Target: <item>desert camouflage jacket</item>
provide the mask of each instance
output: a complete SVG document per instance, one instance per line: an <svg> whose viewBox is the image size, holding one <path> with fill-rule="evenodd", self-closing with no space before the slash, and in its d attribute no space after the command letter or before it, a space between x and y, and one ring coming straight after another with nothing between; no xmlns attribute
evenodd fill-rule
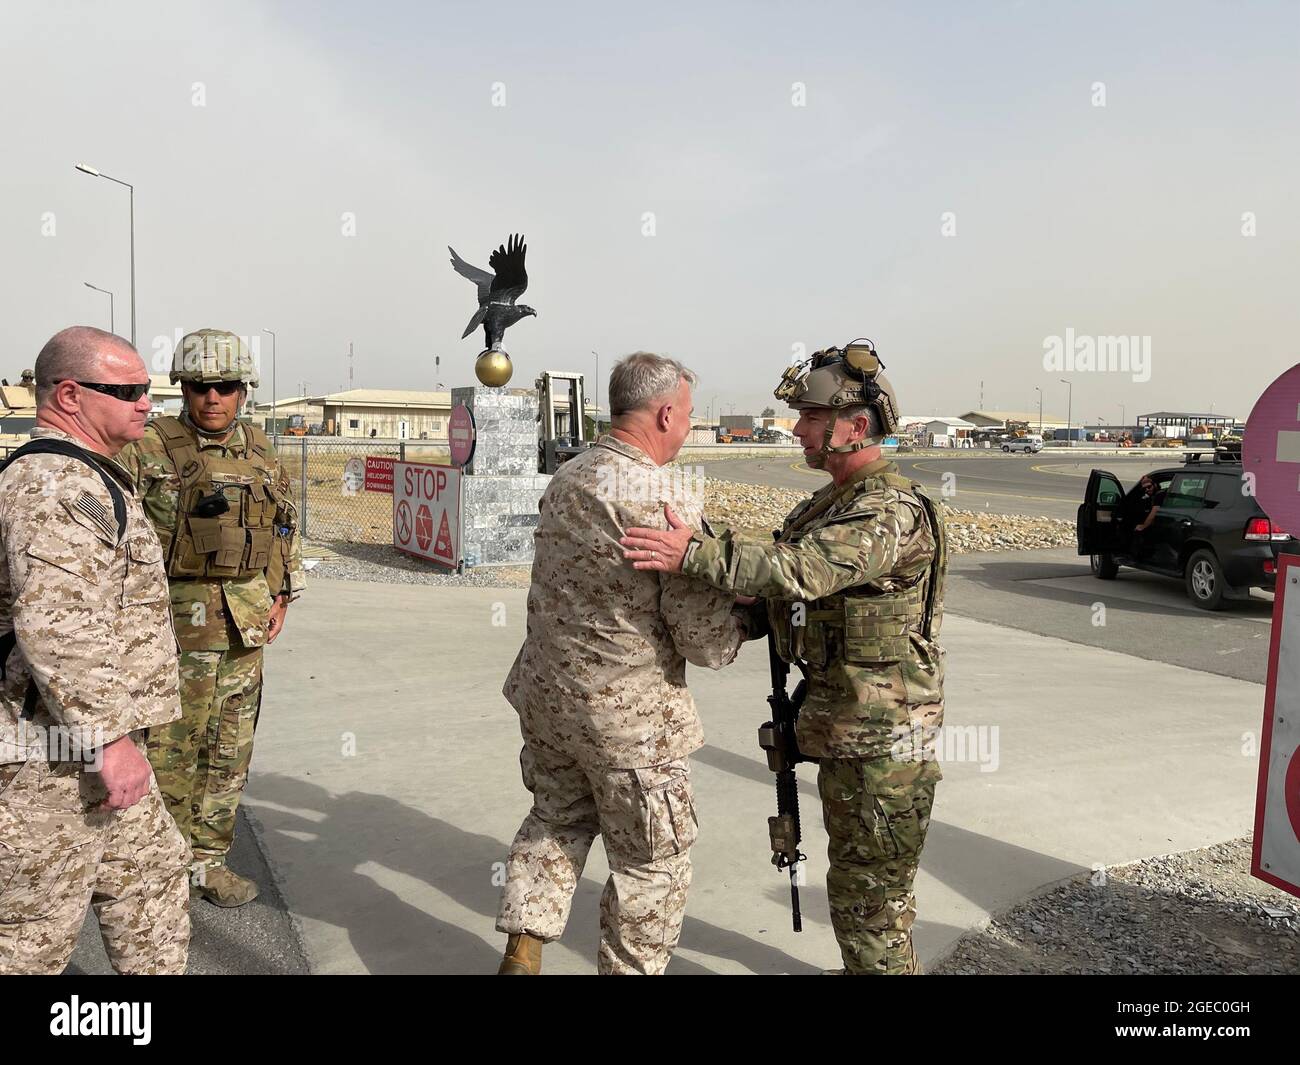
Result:
<svg viewBox="0 0 1300 1065"><path fill-rule="evenodd" d="M256 647L265 645L267 624L275 595L300 593L306 587L296 518L289 537L277 537L275 550L281 552L284 582L281 588L270 589L265 571L238 578L170 578L170 600L177 637L183 650L224 650L233 647ZM145 512L165 544L170 543L176 529L181 480L156 430L150 424L143 438L124 449L117 458L134 481ZM222 457L241 458L248 452L244 426L240 422L224 445L193 433L197 444L203 451L214 450ZM277 460L276 469L285 497L292 491L289 478Z"/></svg>
<svg viewBox="0 0 1300 1065"><path fill-rule="evenodd" d="M541 500L527 618L527 636L502 690L531 730L586 763L623 768L649 767L688 755L703 744L703 732L685 677L686 662L716 670L731 662L744 638L740 618L733 613L734 597L682 576L632 570L625 561L618 539L629 526L665 528L664 502L693 524L701 523L701 491L680 468L655 466L638 448L606 434L591 449L560 466Z"/></svg>
<svg viewBox="0 0 1300 1065"><path fill-rule="evenodd" d="M766 602L751 612L750 635L775 630L779 644L806 674L809 686L796 731L801 750L812 757L884 759L906 745L926 743L932 758L934 731L942 724L944 653L937 640L942 617L941 567L928 638L923 631L922 617L937 550L936 535L918 493L880 479L898 475L896 466L883 459L863 466L845 486L827 485L788 515L776 543L748 537L727 529L697 535L688 548L682 572L728 592L759 597Z"/></svg>
<svg viewBox="0 0 1300 1065"><path fill-rule="evenodd" d="M0 473L0 634L12 634L12 649L4 662L0 696L0 762L20 761L40 754L41 737L54 725L60 726L60 742L85 753L135 730L176 720L180 715L176 640L168 609L167 588L159 540L139 505L126 473L101 454L96 457L120 482L128 519L120 544L112 497L99 476L82 462L56 453L21 457ZM84 448L84 443L57 430L37 427L32 437L64 440ZM30 681L39 697L29 722L22 719ZM80 756L69 749L64 757Z"/></svg>

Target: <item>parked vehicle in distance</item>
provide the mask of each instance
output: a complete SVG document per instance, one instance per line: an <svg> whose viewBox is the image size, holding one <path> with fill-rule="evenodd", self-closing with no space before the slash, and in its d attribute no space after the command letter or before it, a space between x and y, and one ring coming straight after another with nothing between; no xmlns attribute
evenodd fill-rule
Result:
<svg viewBox="0 0 1300 1065"><path fill-rule="evenodd" d="M1189 461L1183 467L1160 469L1149 474L1158 489L1159 507L1152 524L1142 534L1133 533L1137 487L1127 493L1118 478L1108 471L1092 469L1076 522L1078 553L1089 555L1092 572L1099 579L1112 580L1123 565L1182 580L1189 598L1196 606L1209 610L1221 609L1230 600L1248 598L1251 588L1274 590L1280 553L1295 550L1293 538L1269 519L1253 495L1243 491L1242 467L1220 455L1213 461Z"/></svg>
<svg viewBox="0 0 1300 1065"><path fill-rule="evenodd" d="M1037 453L1043 449L1043 437L1034 433L1025 436L1006 439L1001 446L1002 451L1007 452Z"/></svg>

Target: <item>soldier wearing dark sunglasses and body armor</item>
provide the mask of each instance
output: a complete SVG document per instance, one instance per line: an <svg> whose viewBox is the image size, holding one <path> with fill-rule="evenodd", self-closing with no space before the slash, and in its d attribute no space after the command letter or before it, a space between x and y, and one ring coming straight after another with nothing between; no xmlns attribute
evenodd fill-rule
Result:
<svg viewBox="0 0 1300 1065"><path fill-rule="evenodd" d="M920 971L910 934L915 917L914 882L940 774L934 742L943 717L944 654L938 642L947 556L941 508L879 452L882 440L898 430L898 406L870 341L855 341L788 368L774 394L801 413L794 432L803 444L806 464L831 473L832 481L789 514L774 542L750 538L730 529L697 532L668 514L669 531L630 528L621 542L634 567L684 573L737 595L757 597L746 626L750 637L771 634L775 655L803 672L805 693L796 726L797 749L780 752L788 762L819 762L818 784L829 841L827 888L832 922L847 974L910 974ZM796 840L781 837L781 818L773 818L772 847L784 863L801 860Z"/></svg>
<svg viewBox="0 0 1300 1065"><path fill-rule="evenodd" d="M263 431L236 419L250 384L257 385L257 374L247 348L235 334L206 328L183 338L176 350L170 380L182 383L184 403L180 417L159 417L150 423L143 438L123 451L119 459L130 472L164 549L173 619L180 649L181 721L151 731L147 749L165 800L194 853L193 883L198 893L219 906L238 906L257 897L257 884L226 868L239 800L247 778L262 688L263 647L279 635L289 602L303 589L300 545L290 480Z"/></svg>

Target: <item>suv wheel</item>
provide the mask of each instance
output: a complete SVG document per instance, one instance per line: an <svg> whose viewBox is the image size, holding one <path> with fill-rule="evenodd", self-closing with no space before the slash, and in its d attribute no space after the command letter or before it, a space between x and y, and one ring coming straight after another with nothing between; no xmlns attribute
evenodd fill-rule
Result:
<svg viewBox="0 0 1300 1065"><path fill-rule="evenodd" d="M1009 445L1004 444L1002 446L1002 450L1004 453L1008 453L1012 450Z"/></svg>
<svg viewBox="0 0 1300 1065"><path fill-rule="evenodd" d="M1113 557L1109 554L1091 554L1090 563L1093 575L1102 580L1112 580L1116 578L1119 568Z"/></svg>
<svg viewBox="0 0 1300 1065"><path fill-rule="evenodd" d="M1195 552L1188 560L1185 573L1185 582L1188 596L1196 606L1209 610L1219 610L1225 605L1226 583L1222 569L1215 555L1211 551L1203 549Z"/></svg>

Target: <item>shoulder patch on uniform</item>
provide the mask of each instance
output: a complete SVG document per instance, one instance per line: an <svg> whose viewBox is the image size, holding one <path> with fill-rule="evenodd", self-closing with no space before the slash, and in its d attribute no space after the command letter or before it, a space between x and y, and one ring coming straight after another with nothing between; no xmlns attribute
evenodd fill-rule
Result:
<svg viewBox="0 0 1300 1065"><path fill-rule="evenodd" d="M83 490L71 504L75 509L89 518L96 527L100 530L111 540L115 541L117 537L116 519L109 508L89 492Z"/></svg>

